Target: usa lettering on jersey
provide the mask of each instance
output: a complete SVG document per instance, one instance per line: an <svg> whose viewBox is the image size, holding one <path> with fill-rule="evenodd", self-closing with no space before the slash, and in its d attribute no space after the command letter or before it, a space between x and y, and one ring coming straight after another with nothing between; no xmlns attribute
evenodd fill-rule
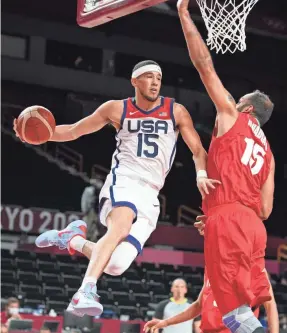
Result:
<svg viewBox="0 0 287 333"><path fill-rule="evenodd" d="M136 133L140 131L144 133L153 133L160 134L158 133L167 134L168 132L168 124L166 121L162 120L145 120L135 119L131 119L129 120L128 121L128 131L131 133Z"/></svg>

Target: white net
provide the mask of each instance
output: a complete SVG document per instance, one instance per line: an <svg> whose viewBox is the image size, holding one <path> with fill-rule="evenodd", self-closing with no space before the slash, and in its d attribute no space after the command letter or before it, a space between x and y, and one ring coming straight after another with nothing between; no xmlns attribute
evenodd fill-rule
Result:
<svg viewBox="0 0 287 333"><path fill-rule="evenodd" d="M229 51L233 54L236 50L245 51L246 49L246 36L245 32L246 20L249 13L258 0L197 0L203 18L208 32L207 44L211 49L215 49L217 53L221 52L222 53Z"/></svg>

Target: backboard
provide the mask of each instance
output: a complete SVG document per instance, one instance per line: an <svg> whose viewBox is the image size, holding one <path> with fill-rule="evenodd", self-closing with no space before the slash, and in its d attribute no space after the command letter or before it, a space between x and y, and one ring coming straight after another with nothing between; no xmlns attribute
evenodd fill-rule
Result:
<svg viewBox="0 0 287 333"><path fill-rule="evenodd" d="M77 11L77 22L80 26L89 28L106 23L110 21L118 18L144 9L166 1L167 0L78 0Z"/></svg>

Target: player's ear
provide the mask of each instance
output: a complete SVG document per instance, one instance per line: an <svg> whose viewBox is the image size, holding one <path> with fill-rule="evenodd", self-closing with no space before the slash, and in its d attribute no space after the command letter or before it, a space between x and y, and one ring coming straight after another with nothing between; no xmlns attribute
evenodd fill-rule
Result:
<svg viewBox="0 0 287 333"><path fill-rule="evenodd" d="M131 83L134 88L138 87L137 86L137 79L135 78L131 78Z"/></svg>
<svg viewBox="0 0 287 333"><path fill-rule="evenodd" d="M248 106L248 107L245 112L250 114L254 112L254 107L255 106L252 105Z"/></svg>

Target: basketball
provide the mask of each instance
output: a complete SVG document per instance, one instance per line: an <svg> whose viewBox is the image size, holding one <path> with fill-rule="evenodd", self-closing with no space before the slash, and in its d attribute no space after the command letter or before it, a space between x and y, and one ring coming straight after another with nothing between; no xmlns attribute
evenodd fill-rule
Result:
<svg viewBox="0 0 287 333"><path fill-rule="evenodd" d="M47 109L41 106L31 106L22 111L17 120L17 130L22 139L26 142L35 145L39 145L47 142L52 136L54 132L56 124L53 114Z"/></svg>

